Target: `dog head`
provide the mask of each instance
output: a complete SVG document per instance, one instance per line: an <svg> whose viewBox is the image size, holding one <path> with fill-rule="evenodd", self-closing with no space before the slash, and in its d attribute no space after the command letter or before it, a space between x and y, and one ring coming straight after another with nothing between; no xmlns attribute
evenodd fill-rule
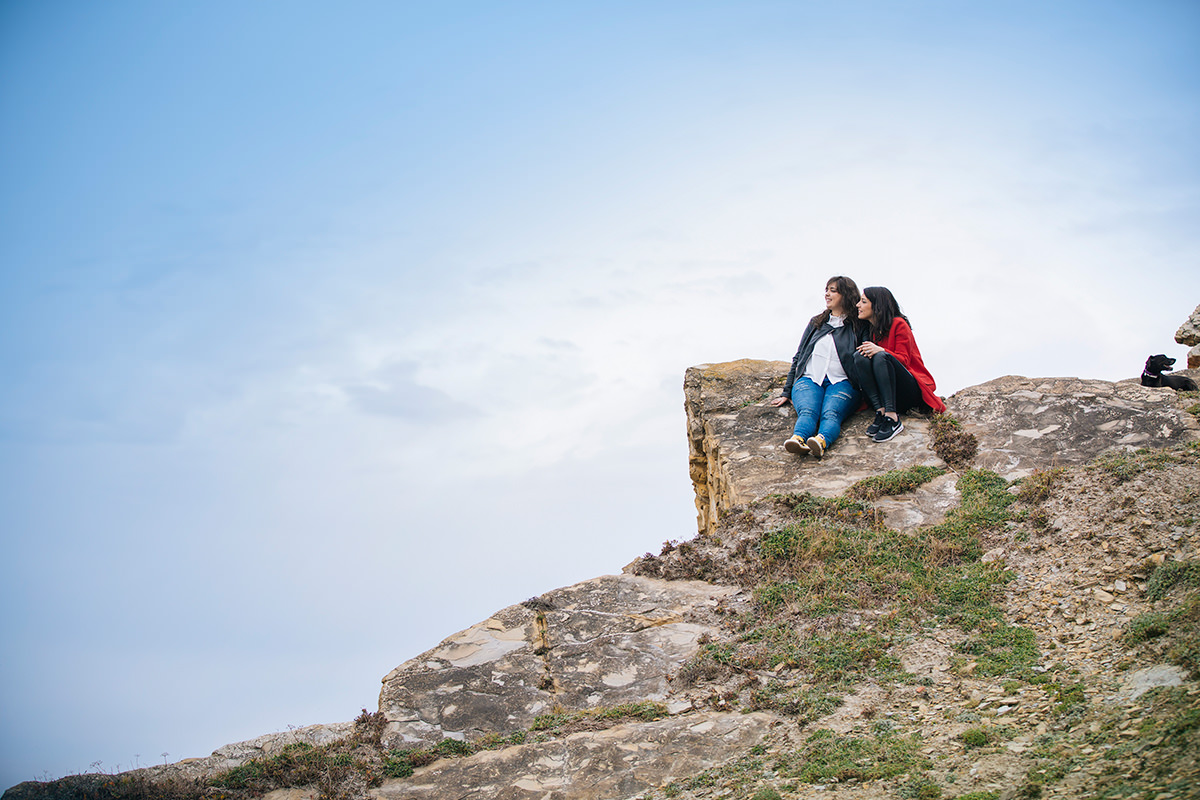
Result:
<svg viewBox="0 0 1200 800"><path fill-rule="evenodd" d="M1146 372L1152 374L1159 374L1165 371L1170 371L1176 361L1176 358L1171 358L1163 354L1149 356L1144 367Z"/></svg>

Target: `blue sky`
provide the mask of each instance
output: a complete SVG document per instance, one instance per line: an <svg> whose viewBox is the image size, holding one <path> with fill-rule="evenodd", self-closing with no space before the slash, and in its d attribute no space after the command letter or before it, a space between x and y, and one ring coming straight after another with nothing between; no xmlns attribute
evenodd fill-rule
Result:
<svg viewBox="0 0 1200 800"><path fill-rule="evenodd" d="M745 357L787 359L830 274L894 289L944 393L1004 374L1132 378L1150 352L1185 355L1171 336L1200 299L1200 104L1200 8L1189 2L148 3L0 2L0 593L0 783L193 756L286 726L345 720L376 703L379 679L397 664L509 603L617 569L642 552L694 533L680 384L687 365Z"/></svg>

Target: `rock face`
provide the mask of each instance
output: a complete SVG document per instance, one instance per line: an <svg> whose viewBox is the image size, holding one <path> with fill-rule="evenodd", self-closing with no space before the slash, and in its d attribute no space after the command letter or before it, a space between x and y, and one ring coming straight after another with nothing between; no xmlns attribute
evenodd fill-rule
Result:
<svg viewBox="0 0 1200 800"><path fill-rule="evenodd" d="M1187 359L1187 368L1192 369L1200 368L1200 306L1197 307L1177 331L1174 338L1177 343L1191 347Z"/></svg>
<svg viewBox="0 0 1200 800"><path fill-rule="evenodd" d="M1010 478L1023 477L1035 469L1082 464L1109 448L1163 447L1197 438L1197 419L1184 411L1172 389L1144 387L1134 382L1111 382L1073 378L1030 378L1007 376L959 391L947 403L966 429L978 436L981 451L975 464Z"/></svg>
<svg viewBox="0 0 1200 800"><path fill-rule="evenodd" d="M648 788L659 786L672 779L689 776L730 759L759 742L775 719L774 715L702 712L655 722L628 724L601 731L574 734L556 741L524 745L483 753L470 758L439 762L421 770L405 781L386 782L374 795L389 800L438 800L449 797L474 797L504 800L600 800L631 797Z"/></svg>
<svg viewBox="0 0 1200 800"><path fill-rule="evenodd" d="M389 721L383 743L392 748L434 743L443 738L472 738L485 733L506 733L529 727L535 717L556 708L575 710L649 700L664 700L668 692L667 676L696 651L700 636L716 632L713 608L738 590L700 582L662 581L629 575L606 576L550 592L533 600L504 609L492 617L443 641L436 647L396 668L384 678L379 707Z"/></svg>
<svg viewBox="0 0 1200 800"><path fill-rule="evenodd" d="M855 481L895 468L914 465L946 466L929 447L929 420L913 414L904 418L905 432L882 447L862 436L874 416L859 412L847 422L839 439L821 461L784 452L781 444L791 434L795 416L792 406L772 407L767 400L778 395L790 366L789 362L744 360L726 363L700 365L687 370L684 383L689 449L689 468L695 491L699 531L711 533L722 514L730 508L767 495L804 491L827 497L837 496Z"/></svg>
<svg viewBox="0 0 1200 800"><path fill-rule="evenodd" d="M711 534L721 516L733 507L770 494L803 491L834 497L862 478L896 468L918 465L946 466L930 448L929 420L917 414L904 416L905 431L887 444L877 444L861 436L872 415L861 411L848 420L839 439L821 461L787 453L780 445L790 433L795 416L790 404L776 409L768 404L786 379L788 362L745 361L702 365L687 370L685 385L691 476L695 487L699 531ZM1197 420L1182 409L1173 390L1143 387L1135 382L1112 382L1071 378L1030 378L1007 376L960 391L947 400L948 409L978 440L980 453L974 464L1013 479L1038 469L1082 463L1111 447L1161 447L1198 438ZM954 503L952 477L922 491L924 496L885 503L889 524L903 528L930 521L930 514Z"/></svg>

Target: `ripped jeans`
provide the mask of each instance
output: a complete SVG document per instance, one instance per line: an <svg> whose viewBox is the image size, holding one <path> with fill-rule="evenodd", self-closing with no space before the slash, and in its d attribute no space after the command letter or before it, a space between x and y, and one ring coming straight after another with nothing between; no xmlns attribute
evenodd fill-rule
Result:
<svg viewBox="0 0 1200 800"><path fill-rule="evenodd" d="M860 402L861 393L846 380L831 384L827 377L820 386L807 377L799 377L793 384L791 399L797 415L793 434L806 439L818 433L823 436L827 447L832 445L840 434L843 421L856 410Z"/></svg>

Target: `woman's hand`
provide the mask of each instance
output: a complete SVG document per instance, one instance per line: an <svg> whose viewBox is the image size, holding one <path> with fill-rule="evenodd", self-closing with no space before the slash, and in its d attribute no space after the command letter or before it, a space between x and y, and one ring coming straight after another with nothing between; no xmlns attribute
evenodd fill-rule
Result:
<svg viewBox="0 0 1200 800"><path fill-rule="evenodd" d="M771 406L778 407L788 402L788 398L781 396L768 401Z"/></svg>
<svg viewBox="0 0 1200 800"><path fill-rule="evenodd" d="M881 352L885 352L884 348L873 342L864 342L857 348L857 352L869 358Z"/></svg>

